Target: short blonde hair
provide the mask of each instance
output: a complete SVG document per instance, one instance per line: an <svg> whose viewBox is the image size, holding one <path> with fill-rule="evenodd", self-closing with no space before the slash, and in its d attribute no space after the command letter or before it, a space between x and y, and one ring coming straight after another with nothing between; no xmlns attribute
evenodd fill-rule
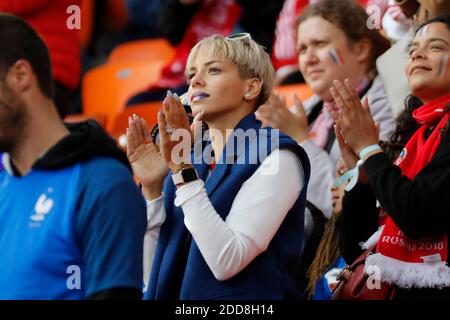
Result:
<svg viewBox="0 0 450 320"><path fill-rule="evenodd" d="M219 35L214 35L204 39L199 42L191 49L186 66L186 72L201 52L207 51L214 57L223 58L237 65L240 75L242 79L258 78L261 82L261 91L256 101L256 107L266 102L271 94L273 88L274 76L274 70L269 55L262 46L258 44L249 36L242 39L232 39Z"/></svg>

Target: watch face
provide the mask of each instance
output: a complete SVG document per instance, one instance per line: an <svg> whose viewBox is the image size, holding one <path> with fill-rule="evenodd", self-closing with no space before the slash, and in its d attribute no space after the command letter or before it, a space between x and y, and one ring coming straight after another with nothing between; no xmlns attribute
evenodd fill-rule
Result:
<svg viewBox="0 0 450 320"><path fill-rule="evenodd" d="M183 178L183 179L185 183L197 180L198 178L197 174L194 168L186 168L188 169L184 169L181 171Z"/></svg>

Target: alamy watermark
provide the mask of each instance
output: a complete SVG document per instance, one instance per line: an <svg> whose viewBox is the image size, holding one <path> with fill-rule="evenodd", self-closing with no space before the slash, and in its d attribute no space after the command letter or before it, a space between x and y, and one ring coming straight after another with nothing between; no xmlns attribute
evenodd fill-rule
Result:
<svg viewBox="0 0 450 320"><path fill-rule="evenodd" d="M71 265L67 267L66 272L69 276L68 276L66 281L66 285L69 290L81 290L81 268L77 265Z"/></svg>
<svg viewBox="0 0 450 320"><path fill-rule="evenodd" d="M382 12L380 6L379 6L375 4L367 6L366 11L369 17L368 18L366 23L366 27L370 30L377 29L382 29L382 17L383 19Z"/></svg>
<svg viewBox="0 0 450 320"><path fill-rule="evenodd" d="M66 25L69 30L81 30L81 10L80 6L76 5L71 5L67 7L66 12L69 15L66 21Z"/></svg>
<svg viewBox="0 0 450 320"><path fill-rule="evenodd" d="M190 130L179 128L170 133L170 139L177 142L171 152L171 161L175 164L210 164L214 163L219 164L247 164L254 165L265 162L261 169L261 174L266 175L275 175L278 173L280 166L278 153L273 154L267 162L263 161L275 150L279 148L279 130L255 129L251 128L246 130L240 129L226 129L226 137L223 136L221 131L217 129L209 129L202 134L196 133L193 145ZM217 141L213 141L219 145L224 145L223 154L220 161L216 163L215 155L211 143L204 146L204 142L210 141L211 137Z"/></svg>
<svg viewBox="0 0 450 320"><path fill-rule="evenodd" d="M370 265L366 267L365 271L368 276L369 276L367 280L366 281L367 288L370 290L377 290L381 289L381 270L379 266L375 265Z"/></svg>
<svg viewBox="0 0 450 320"><path fill-rule="evenodd" d="M366 11L369 16L366 25L369 30L375 29L382 29L382 10L379 5L374 4L367 6ZM76 5L71 5L67 7L66 12L69 15L66 21L66 25L69 30L81 30L81 10L80 6Z"/></svg>

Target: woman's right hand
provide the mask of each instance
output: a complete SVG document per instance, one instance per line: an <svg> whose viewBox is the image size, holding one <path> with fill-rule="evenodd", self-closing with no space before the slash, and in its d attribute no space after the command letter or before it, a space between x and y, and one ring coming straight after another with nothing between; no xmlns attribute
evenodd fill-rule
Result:
<svg viewBox="0 0 450 320"><path fill-rule="evenodd" d="M342 110L338 111L328 108L327 110L335 122L334 129L337 142L340 150L342 162L347 168L353 168L356 164L359 159L358 155L348 143L345 138L341 128L338 123L342 117L340 114ZM373 120L370 115L370 111L367 96L362 103L362 108L369 115L370 119L369 124L374 121ZM378 138L380 134L380 124L375 122L373 124L376 138L373 140L378 142ZM361 104L359 97L355 95L356 93L354 90L353 93L352 100L357 101L356 104ZM354 136L360 135L364 136L363 130L356 130ZM343 104L342 99L340 99L340 103L336 102L341 110ZM354 124L352 125L358 124L354 121L350 123ZM349 84L346 88L350 91ZM366 145L375 144L373 143L366 143ZM348 92L347 96L351 98L351 96ZM365 126L370 128L370 125ZM364 176L361 174L360 178Z"/></svg>
<svg viewBox="0 0 450 320"><path fill-rule="evenodd" d="M267 102L260 106L255 113L256 118L262 122L263 127L268 126L277 129L290 136L298 143L301 143L309 138L308 131L308 122L303 105L296 95L294 95L294 109L295 113L289 110L286 105L286 100L283 96L273 93L269 98Z"/></svg>
<svg viewBox="0 0 450 320"><path fill-rule="evenodd" d="M143 119L135 115L129 118L129 127L126 131L127 141L127 156L131 164L134 174L141 184L143 188L144 195L149 201L160 196L164 179L168 172L168 167L157 147L152 141L149 128L147 122Z"/></svg>

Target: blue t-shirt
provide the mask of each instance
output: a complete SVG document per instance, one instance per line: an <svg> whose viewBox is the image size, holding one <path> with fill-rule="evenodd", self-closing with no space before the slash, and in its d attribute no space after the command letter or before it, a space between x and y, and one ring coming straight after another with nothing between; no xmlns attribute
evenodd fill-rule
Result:
<svg viewBox="0 0 450 320"><path fill-rule="evenodd" d="M0 299L82 299L108 289L122 287L141 289L143 276L142 264L143 242L146 226L146 209L145 202L126 167L116 160L101 157L58 170L34 169L24 177L15 177L8 174L5 170L0 172L0 260Z"/></svg>

